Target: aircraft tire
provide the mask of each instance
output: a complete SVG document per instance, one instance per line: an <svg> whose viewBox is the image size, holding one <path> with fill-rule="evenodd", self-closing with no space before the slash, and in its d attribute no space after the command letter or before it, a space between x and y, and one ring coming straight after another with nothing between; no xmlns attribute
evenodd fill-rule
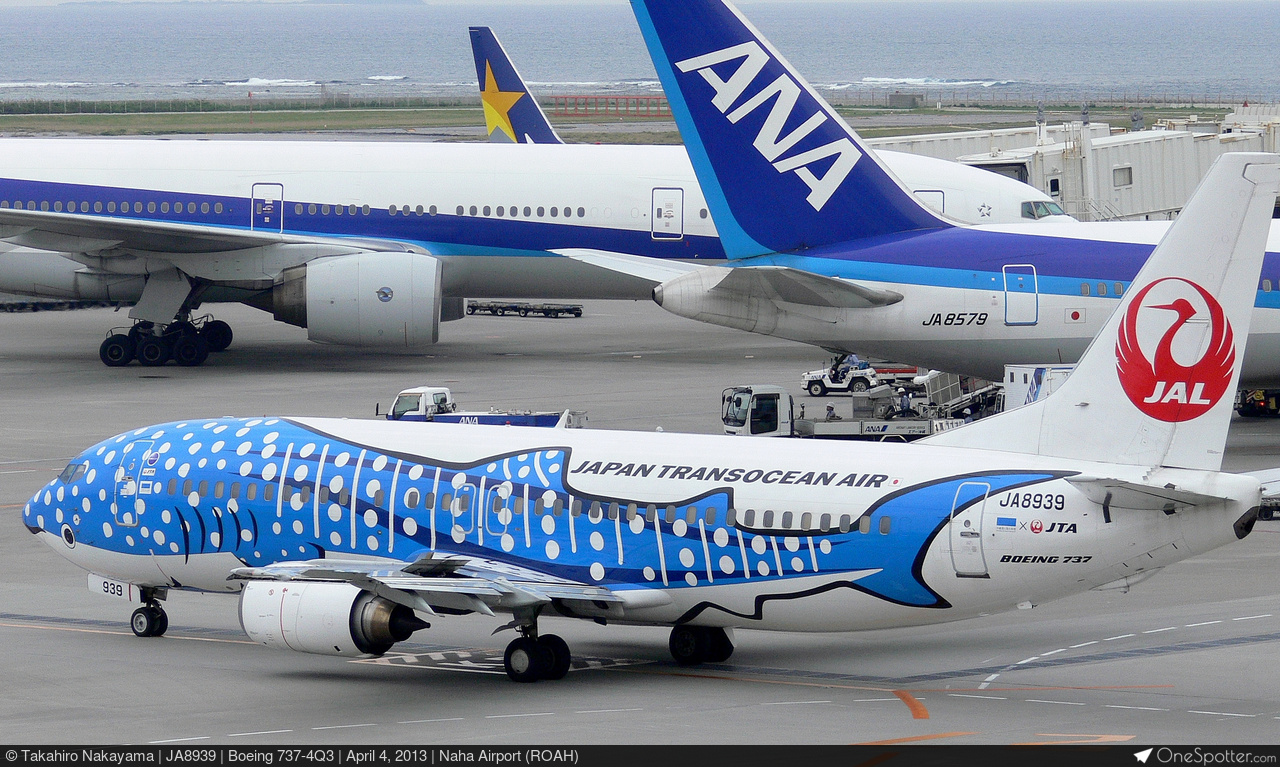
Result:
<svg viewBox="0 0 1280 767"><path fill-rule="evenodd" d="M826 396L827 390L821 381L815 381L810 382L807 388L810 395L814 397Z"/></svg>
<svg viewBox="0 0 1280 767"><path fill-rule="evenodd" d="M109 367L119 367L126 366L134 359L136 347L134 340L127 334L112 334L101 344L99 352L101 361Z"/></svg>
<svg viewBox="0 0 1280 767"><path fill-rule="evenodd" d="M184 335L175 340L171 349L172 358L178 366L191 367L202 365L208 358L210 351L208 343L202 335Z"/></svg>
<svg viewBox="0 0 1280 767"><path fill-rule="evenodd" d="M515 639L509 644L504 654L504 669L511 680L522 683L531 683L545 677L552 664L548 651L534 639L522 636Z"/></svg>
<svg viewBox="0 0 1280 767"><path fill-rule="evenodd" d="M551 661L542 679L555 680L563 679L570 669L572 660L571 651L565 640L558 635L541 635L537 641L540 647L549 654Z"/></svg>
<svg viewBox="0 0 1280 767"><path fill-rule="evenodd" d="M202 327L201 334L207 342L210 352L220 352L229 348L232 343L234 335L231 326L226 322L219 320L211 320Z"/></svg>
<svg viewBox="0 0 1280 767"><path fill-rule="evenodd" d="M707 654L706 661L712 663L723 663L731 657L735 648L724 628L712 628L706 630L709 640L709 649Z"/></svg>
<svg viewBox="0 0 1280 767"><path fill-rule="evenodd" d="M669 641L669 649L672 656L679 665L686 666L699 665L707 660L711 645L709 633L705 628L693 626L678 626L672 629Z"/></svg>
<svg viewBox="0 0 1280 767"><path fill-rule="evenodd" d="M167 617L163 610L153 605L146 605L136 609L131 616L130 627L135 635L142 638L160 636L167 628Z"/></svg>
<svg viewBox="0 0 1280 767"><path fill-rule="evenodd" d="M142 366L153 367L162 366L169 360L171 351L168 343L163 339L153 336L146 336L139 341L135 353L138 361Z"/></svg>

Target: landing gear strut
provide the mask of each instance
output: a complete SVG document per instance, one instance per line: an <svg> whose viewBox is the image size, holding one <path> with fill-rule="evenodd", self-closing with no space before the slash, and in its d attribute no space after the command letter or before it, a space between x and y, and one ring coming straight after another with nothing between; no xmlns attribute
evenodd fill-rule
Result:
<svg viewBox="0 0 1280 767"><path fill-rule="evenodd" d="M139 637L158 637L164 635L168 627L168 620L167 615L156 599L153 593L149 594L143 593L147 603L136 609L131 616L130 627L134 634Z"/></svg>
<svg viewBox="0 0 1280 767"><path fill-rule="evenodd" d="M557 635L538 635L535 622L517 628L521 634L508 645L504 655L504 667L508 676L514 681L524 683L546 680L559 680L566 676L571 666L571 654L567 643Z"/></svg>
<svg viewBox="0 0 1280 767"><path fill-rule="evenodd" d="M679 665L689 666L698 665L705 662L720 663L727 661L734 651L732 639L726 629L681 625L672 629L669 641L669 651Z"/></svg>
<svg viewBox="0 0 1280 767"><path fill-rule="evenodd" d="M150 367L161 366L172 360L180 366L192 367L203 364L211 352L220 352L230 347L234 333L226 322L206 316L201 318L178 320L160 328L148 321L137 322L130 329L114 329L100 346L100 358L105 365L112 367L123 367L136 359L140 365Z"/></svg>

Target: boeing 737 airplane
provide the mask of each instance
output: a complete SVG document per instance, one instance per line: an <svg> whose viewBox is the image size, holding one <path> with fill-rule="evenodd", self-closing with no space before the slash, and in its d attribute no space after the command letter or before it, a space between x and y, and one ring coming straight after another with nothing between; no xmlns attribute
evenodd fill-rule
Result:
<svg viewBox="0 0 1280 767"><path fill-rule="evenodd" d="M1249 535L1261 504L1258 479L1219 472L1272 210L1280 187L1280 156L1229 154L1219 159L1063 386L1045 400L912 444L753 440L740 437L298 418L200 419L135 429L90 447L23 507L26 528L70 561L88 570L91 589L140 603L131 624L138 636L163 635L168 621L158 602L178 588L240 594L240 622L250 637L268 646L336 656L378 655L445 615L480 614L518 632L505 653L506 672L517 681L561 678L573 665L565 640L541 631L541 618L557 615L608 623L671 626L670 650L680 664L728 660L736 628L797 631L845 631L936 623L1028 606L1094 588L1127 587L1176 562Z"/></svg>
<svg viewBox="0 0 1280 767"><path fill-rule="evenodd" d="M1056 222L1071 221L1058 204L1039 190L1007 177L958 163L920 155L876 149L879 158L916 197L936 211L962 223L1010 223L1032 221ZM487 27L471 27L469 31L488 133L491 141L501 143L559 144L564 142L556 132L494 33ZM656 163L667 159L667 154L653 156ZM688 184L697 183L691 176Z"/></svg>

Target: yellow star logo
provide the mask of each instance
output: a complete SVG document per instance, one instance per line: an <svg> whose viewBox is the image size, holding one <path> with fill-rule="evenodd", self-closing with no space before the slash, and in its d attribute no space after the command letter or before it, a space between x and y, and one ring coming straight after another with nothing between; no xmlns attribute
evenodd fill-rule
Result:
<svg viewBox="0 0 1280 767"><path fill-rule="evenodd" d="M486 62L485 86L481 93L487 128L492 141L495 131L501 130L511 143L519 143L508 112L526 94L522 92L503 92L498 89L490 64Z"/></svg>

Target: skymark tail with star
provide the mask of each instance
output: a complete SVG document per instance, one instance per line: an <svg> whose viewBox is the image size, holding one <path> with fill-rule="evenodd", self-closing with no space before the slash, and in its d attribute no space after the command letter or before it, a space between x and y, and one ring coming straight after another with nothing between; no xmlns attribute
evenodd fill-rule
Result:
<svg viewBox="0 0 1280 767"><path fill-rule="evenodd" d="M515 143L560 144L564 143L556 133L493 32L489 27L471 27L469 30L488 134L492 142Z"/></svg>

